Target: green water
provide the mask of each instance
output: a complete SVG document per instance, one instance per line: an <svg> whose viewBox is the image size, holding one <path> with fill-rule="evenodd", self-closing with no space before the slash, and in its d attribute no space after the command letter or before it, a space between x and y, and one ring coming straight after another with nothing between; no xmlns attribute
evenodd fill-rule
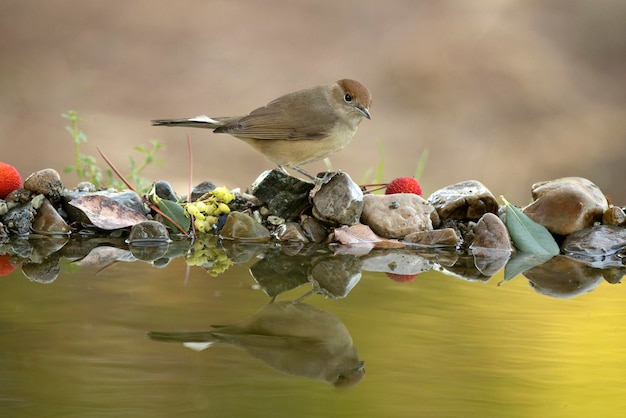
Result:
<svg viewBox="0 0 626 418"><path fill-rule="evenodd" d="M248 273L249 264L235 265L224 274L213 278L197 266L188 271L183 261L177 260L161 270L144 263L118 263L100 271L90 268L75 269L64 266L62 274L51 284L33 283L18 270L0 280L0 417L499 417L622 417L626 408L626 354L626 292L623 285L603 282L593 291L571 299L556 299L536 293L522 276L498 286L499 274L485 283L464 281L432 271L422 274L409 283L396 283L381 273L364 272L359 282L345 299L326 299L316 294L305 299L305 303L335 317L349 331L360 360L365 362L365 378L351 387L338 389L326 382L277 370L262 357L234 344L217 344L198 352L179 344L148 339L148 331L207 331L214 324L230 324L252 316L270 301ZM279 296L279 301L296 299L311 289L305 285Z"/></svg>

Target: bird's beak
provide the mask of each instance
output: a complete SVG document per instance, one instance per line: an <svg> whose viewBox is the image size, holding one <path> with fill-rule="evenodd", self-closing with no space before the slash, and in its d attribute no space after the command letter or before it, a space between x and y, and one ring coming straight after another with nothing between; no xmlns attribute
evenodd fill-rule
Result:
<svg viewBox="0 0 626 418"><path fill-rule="evenodd" d="M368 108L363 106L358 106L357 108L366 118L371 120L371 116L370 112Z"/></svg>

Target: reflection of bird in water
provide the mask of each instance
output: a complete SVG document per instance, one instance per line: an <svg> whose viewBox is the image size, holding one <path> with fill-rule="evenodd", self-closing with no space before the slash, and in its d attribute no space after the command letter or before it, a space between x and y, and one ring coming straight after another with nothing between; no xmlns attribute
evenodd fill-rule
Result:
<svg viewBox="0 0 626 418"><path fill-rule="evenodd" d="M364 364L359 358L348 331L338 317L307 304L289 301L268 304L251 317L231 325L217 327L213 330L200 332L150 332L149 337L156 340L189 343L204 343L202 349L216 343L227 343L242 347L252 355L280 371L290 374L325 381L337 387L350 386L360 381L364 375Z"/></svg>

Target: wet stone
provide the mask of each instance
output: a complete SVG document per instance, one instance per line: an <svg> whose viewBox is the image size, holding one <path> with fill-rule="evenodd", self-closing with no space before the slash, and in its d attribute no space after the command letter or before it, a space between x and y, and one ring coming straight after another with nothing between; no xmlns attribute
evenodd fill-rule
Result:
<svg viewBox="0 0 626 418"><path fill-rule="evenodd" d="M567 235L579 230L589 227L602 220L603 213L608 209L608 202L599 188L589 180L578 177L569 177L535 184L531 187L534 201L522 211L536 222L546 227L551 233L559 235Z"/></svg>
<svg viewBox="0 0 626 418"><path fill-rule="evenodd" d="M578 231L567 236L562 245L562 250L567 254L573 254L588 257L602 257L611 255L616 253L626 246L626 228L609 225L598 225Z"/></svg>
<svg viewBox="0 0 626 418"><path fill-rule="evenodd" d="M313 211L313 216L324 224L333 225L353 225L359 222L363 206L363 193L359 186L353 181L347 173L341 172L330 172L318 183L312 193Z"/></svg>
<svg viewBox="0 0 626 418"><path fill-rule="evenodd" d="M315 243L320 243L327 239L329 233L327 229L318 221L314 218L309 216L305 216L301 221L301 225L304 232L307 238L311 241Z"/></svg>
<svg viewBox="0 0 626 418"><path fill-rule="evenodd" d="M39 208L32 224L32 228L33 232L41 234L60 235L65 235L71 233L71 229L48 200L44 198L43 202Z"/></svg>
<svg viewBox="0 0 626 418"><path fill-rule="evenodd" d="M512 250L513 248L508 231L505 225L499 217L492 213L486 213L478 221L474 230L474 239L472 245L469 247L472 249L483 248L505 250Z"/></svg>
<svg viewBox="0 0 626 418"><path fill-rule="evenodd" d="M477 181L471 180L452 185L441 189L435 192L428 198L428 202L434 206L441 219L462 219L477 220L486 213L497 213L498 209L498 204L492 193L481 183Z"/></svg>
<svg viewBox="0 0 626 418"><path fill-rule="evenodd" d="M128 242L135 245L146 245L167 243L169 240L169 235L166 227L162 223L155 221L145 221L133 225L129 234Z"/></svg>
<svg viewBox="0 0 626 418"><path fill-rule="evenodd" d="M228 216L225 224L220 233L221 239L240 240L250 242L267 242L270 238L270 232L262 225L252 218L252 217L239 212L231 212Z"/></svg>
<svg viewBox="0 0 626 418"><path fill-rule="evenodd" d="M603 214L602 223L608 225L622 225L626 224L626 214L622 208L617 206L610 206Z"/></svg>
<svg viewBox="0 0 626 418"><path fill-rule="evenodd" d="M175 202L179 200L175 192L169 182L163 180L159 180L154 183L154 190L156 195L162 199L171 201Z"/></svg>
<svg viewBox="0 0 626 418"><path fill-rule="evenodd" d="M53 202L57 202L63 193L64 187L59 174L55 169L47 169L41 170L30 175L24 182L24 189L31 191L35 193L42 194Z"/></svg>
<svg viewBox="0 0 626 418"><path fill-rule="evenodd" d="M362 257L363 263L363 271L380 272L404 275L413 275L430 270L432 267L432 263L412 250L374 250Z"/></svg>
<svg viewBox="0 0 626 418"><path fill-rule="evenodd" d="M433 229L431 218L431 213L435 211L434 207L418 195L412 194L401 194L379 195L368 194L364 198L364 204L361 219L363 224L367 225L378 235L385 238L403 238L411 233Z"/></svg>
<svg viewBox="0 0 626 418"><path fill-rule="evenodd" d="M289 242L300 242L305 243L309 241L304 232L300 224L293 222L287 222L289 223L284 223L278 226L274 233L275 236L278 241Z"/></svg>
<svg viewBox="0 0 626 418"><path fill-rule="evenodd" d="M604 280L600 270L592 268L581 262L559 254L548 261L523 273L524 276L528 279L531 286L537 293L556 298L566 299L575 297L593 290Z"/></svg>
<svg viewBox="0 0 626 418"><path fill-rule="evenodd" d="M268 170L261 174L255 181L251 187L252 194L268 207L270 213L288 220L297 219L300 214L309 204L309 193L314 185L287 174L279 170Z"/></svg>
<svg viewBox="0 0 626 418"><path fill-rule="evenodd" d="M444 228L444 229L424 231L415 232L405 236L403 242L428 246L456 246L459 242L459 238L454 229L452 228Z"/></svg>

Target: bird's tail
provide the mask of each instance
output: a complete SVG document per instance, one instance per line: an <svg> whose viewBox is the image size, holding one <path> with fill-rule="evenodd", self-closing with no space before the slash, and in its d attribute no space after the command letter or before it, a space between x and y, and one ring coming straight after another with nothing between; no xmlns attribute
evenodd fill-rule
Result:
<svg viewBox="0 0 626 418"><path fill-rule="evenodd" d="M148 333L148 338L159 341L178 342L203 342L207 343L216 341L216 339L212 332L208 331L190 332L168 332L154 331Z"/></svg>
<svg viewBox="0 0 626 418"><path fill-rule="evenodd" d="M151 122L153 126L171 126L190 127L194 127L214 129L218 127L223 125L223 122L217 119L214 119L204 115L200 115L192 118L174 119L162 119L152 120Z"/></svg>

